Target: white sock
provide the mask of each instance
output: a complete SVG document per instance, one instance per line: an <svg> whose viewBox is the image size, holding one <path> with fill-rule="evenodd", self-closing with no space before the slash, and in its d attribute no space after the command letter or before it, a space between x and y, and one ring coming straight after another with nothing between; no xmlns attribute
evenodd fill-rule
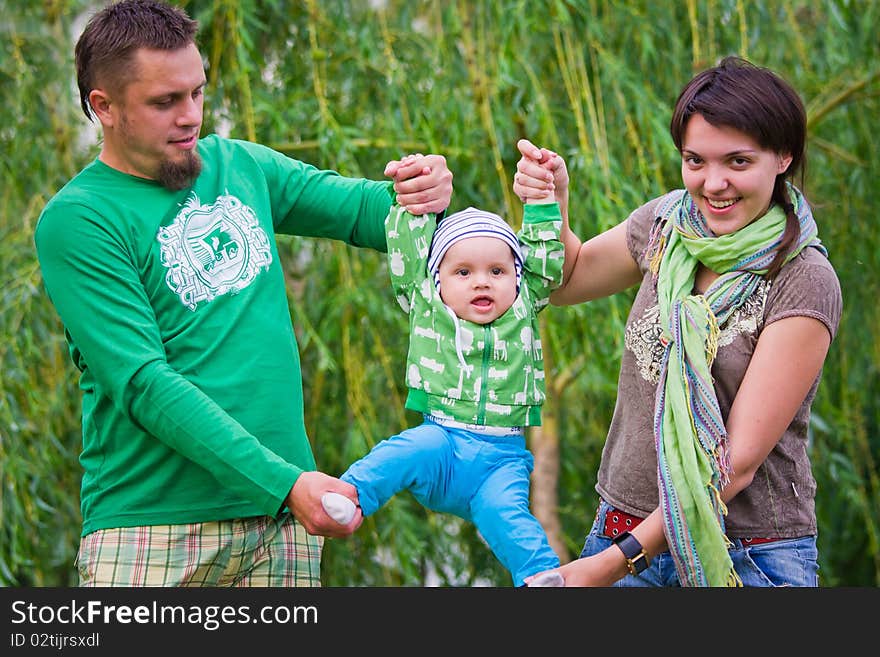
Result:
<svg viewBox="0 0 880 657"><path fill-rule="evenodd" d="M528 583L528 587L565 587L565 582L563 577L558 571L549 571L535 577Z"/></svg>
<svg viewBox="0 0 880 657"><path fill-rule="evenodd" d="M323 495L321 499L323 507L327 514L339 523L343 525L348 525L354 517L356 510L356 505L348 498L340 494L333 492L328 492Z"/></svg>

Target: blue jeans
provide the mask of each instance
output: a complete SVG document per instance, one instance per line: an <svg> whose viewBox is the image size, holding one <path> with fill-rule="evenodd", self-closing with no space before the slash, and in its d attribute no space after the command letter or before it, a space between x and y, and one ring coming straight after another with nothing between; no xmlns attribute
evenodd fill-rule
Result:
<svg viewBox="0 0 880 657"><path fill-rule="evenodd" d="M351 465L340 478L356 487L364 517L373 514L394 495L408 489L420 503L431 510L453 514L473 523L498 559L512 575L514 585L521 586L526 577L559 566L559 559L550 545L542 526L529 509L529 476L533 468L533 457L526 448L524 436L489 437L458 428L441 426L427 420L422 425L409 429L379 443L365 456Z"/></svg>
<svg viewBox="0 0 880 657"><path fill-rule="evenodd" d="M818 587L818 555L815 535L748 546L736 537L730 540L735 544L728 550L735 569L745 587L766 587L785 586ZM653 557L650 566L637 576L627 575L613 585L619 587L642 587L681 586L670 551L665 551ZM580 554L581 558L594 555L612 545L612 539L603 535L605 513L613 507L601 499L598 513Z"/></svg>

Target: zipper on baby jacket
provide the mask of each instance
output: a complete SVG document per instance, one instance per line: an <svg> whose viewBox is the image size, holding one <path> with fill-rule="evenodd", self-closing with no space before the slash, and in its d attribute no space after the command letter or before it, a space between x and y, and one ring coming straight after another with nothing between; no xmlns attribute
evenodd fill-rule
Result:
<svg viewBox="0 0 880 657"><path fill-rule="evenodd" d="M477 424L481 425L485 424L485 414L489 387L488 382L488 374L490 361L490 357L494 352L494 343L492 330L488 324L483 326L483 348L481 370L481 383L478 410Z"/></svg>

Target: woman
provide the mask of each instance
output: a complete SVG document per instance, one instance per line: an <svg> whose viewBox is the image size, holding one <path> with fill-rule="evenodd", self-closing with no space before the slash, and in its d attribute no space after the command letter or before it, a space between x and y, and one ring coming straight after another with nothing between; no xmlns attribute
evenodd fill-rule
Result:
<svg viewBox="0 0 880 657"><path fill-rule="evenodd" d="M681 155L683 188L647 202L622 223L582 244L567 225L568 176L563 158L522 139L514 192L524 200L554 188L566 219L562 236L566 246L564 284L550 298L555 305L570 305L606 296L640 283L627 324L616 406L598 474L599 507L580 559L558 568L568 585L669 586L818 586L814 481L807 452L807 425L823 362L838 325L842 305L838 279L819 240L809 204L788 179L802 166L807 118L797 93L775 74L733 56L693 78L679 94L669 131Z"/></svg>

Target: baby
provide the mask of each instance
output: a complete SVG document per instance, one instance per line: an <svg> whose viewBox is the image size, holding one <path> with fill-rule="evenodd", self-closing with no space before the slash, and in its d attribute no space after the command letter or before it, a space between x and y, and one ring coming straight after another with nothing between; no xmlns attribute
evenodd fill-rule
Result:
<svg viewBox="0 0 880 657"><path fill-rule="evenodd" d="M558 204L550 198L526 204L522 229L517 237L501 216L471 207L446 217L435 226L434 215L413 216L395 202L386 220L390 274L398 303L410 316L410 337L406 376L408 391L406 407L424 414L424 422L379 443L340 477L355 486L364 517L373 514L396 493L407 488L428 509L452 514L473 522L498 559L510 571L515 586L523 586L525 578L560 565L541 525L529 510L529 479L534 460L526 446L524 427L539 425L544 395L544 371L537 315L548 303L550 292L561 284L564 249L560 240L561 218ZM346 525L355 512L355 505L344 496L329 492L323 499L327 513ZM563 586L560 574L533 579L528 586Z"/></svg>

